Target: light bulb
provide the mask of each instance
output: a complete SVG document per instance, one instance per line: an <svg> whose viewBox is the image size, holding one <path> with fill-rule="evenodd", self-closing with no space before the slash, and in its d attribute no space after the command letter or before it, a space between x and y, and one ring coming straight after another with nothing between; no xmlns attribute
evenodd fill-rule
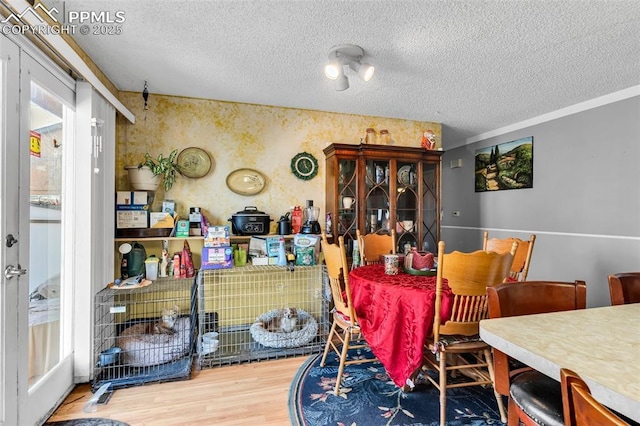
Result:
<svg viewBox="0 0 640 426"><path fill-rule="evenodd" d="M373 76L375 71L374 66L371 65L367 63L362 63L359 68L358 73L361 79L366 82L370 80Z"/></svg>
<svg viewBox="0 0 640 426"><path fill-rule="evenodd" d="M351 69L355 71L364 82L369 81L373 76L374 72L374 68L371 64L365 63L361 63L358 61L352 61L349 65Z"/></svg>
<svg viewBox="0 0 640 426"><path fill-rule="evenodd" d="M330 61L325 65L324 72L326 77L332 80L334 80L338 79L338 78L342 72L342 65L337 61Z"/></svg>

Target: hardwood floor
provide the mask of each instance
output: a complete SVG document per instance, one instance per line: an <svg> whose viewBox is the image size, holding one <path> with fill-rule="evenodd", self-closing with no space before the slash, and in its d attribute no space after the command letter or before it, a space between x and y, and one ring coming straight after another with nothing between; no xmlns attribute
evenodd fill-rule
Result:
<svg viewBox="0 0 640 426"><path fill-rule="evenodd" d="M98 406L97 413L83 413L82 408L92 395L89 384L78 385L49 419L48 421L68 420L77 418L100 417L122 421L134 426L205 425L290 425L287 404L290 384L295 374L307 356L297 357L212 368L198 371L194 369L190 380L146 385L116 390L107 404Z"/></svg>

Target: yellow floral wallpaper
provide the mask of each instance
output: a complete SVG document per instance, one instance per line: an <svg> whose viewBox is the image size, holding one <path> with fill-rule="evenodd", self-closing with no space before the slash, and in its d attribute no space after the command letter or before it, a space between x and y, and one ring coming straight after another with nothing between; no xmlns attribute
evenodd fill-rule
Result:
<svg viewBox="0 0 640 426"><path fill-rule="evenodd" d="M435 123L285 108L279 107L150 94L146 111L141 93L120 92L120 100L136 115L136 123L132 124L122 116L118 116L116 158L116 190L131 190L124 166L139 164L147 151L155 158L160 154L167 155L174 149L181 150L188 147L199 147L208 152L213 161L212 170L204 178L192 179L180 176L173 187L165 194L163 188L157 191L152 210L159 211L163 199L173 199L180 217L188 217L189 207L200 207L213 225L229 225L230 216L248 206L255 206L271 216L274 231L278 218L295 205L305 206L306 200L314 200L314 205L321 207L321 217L324 217L325 179L323 149L332 143L358 144L365 135L365 129L371 127L377 130L388 129L391 135L391 145L419 147L423 131L430 130L436 134L437 146L441 146L441 124ZM240 168L252 168L266 176L266 188L256 196L245 196L234 193L226 185L226 177L233 171ZM319 162L319 174L310 181L299 180L290 170L290 160L302 150L313 154Z"/></svg>

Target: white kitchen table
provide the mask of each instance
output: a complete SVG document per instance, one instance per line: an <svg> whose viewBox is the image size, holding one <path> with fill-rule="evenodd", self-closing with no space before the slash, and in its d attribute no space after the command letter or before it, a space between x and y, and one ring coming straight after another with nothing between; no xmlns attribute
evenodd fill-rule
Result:
<svg viewBox="0 0 640 426"><path fill-rule="evenodd" d="M640 421L640 304L624 305L483 320L480 324L480 336L486 343L560 382L560 368L572 369L585 380L595 398L604 405L636 421Z"/></svg>

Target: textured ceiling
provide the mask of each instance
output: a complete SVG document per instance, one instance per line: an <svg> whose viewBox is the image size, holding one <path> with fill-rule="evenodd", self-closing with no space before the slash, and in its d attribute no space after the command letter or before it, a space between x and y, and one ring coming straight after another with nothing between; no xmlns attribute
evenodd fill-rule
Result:
<svg viewBox="0 0 640 426"><path fill-rule="evenodd" d="M444 148L463 144L467 138L640 84L640 0L525 1L392 1L386 0L364 1L266 1L164 1L67 0L56 2L44 2L68 10L124 12L121 35L74 35L79 43L120 90L141 92L146 79L151 93L436 122L443 123ZM365 60L376 66L374 78L365 84L350 70L345 71L351 87L343 92L335 91L322 72L331 46L344 43L357 44L366 50Z"/></svg>

